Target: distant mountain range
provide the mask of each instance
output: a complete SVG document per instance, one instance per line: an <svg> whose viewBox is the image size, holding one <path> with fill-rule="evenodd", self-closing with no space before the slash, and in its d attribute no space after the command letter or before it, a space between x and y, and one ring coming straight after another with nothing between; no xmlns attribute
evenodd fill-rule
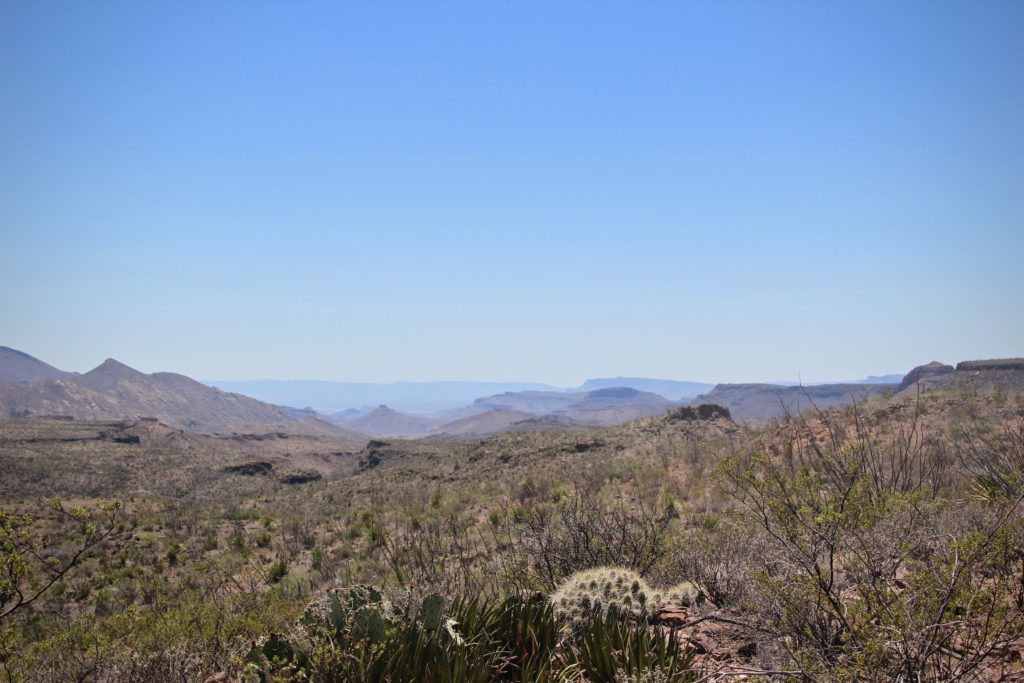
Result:
<svg viewBox="0 0 1024 683"><path fill-rule="evenodd" d="M348 410L386 405L399 410L424 414L439 413L464 406L480 397L507 392L532 391L561 391L554 386L538 383L471 382L460 381L371 383L360 383L300 380L272 380L230 381L210 380L206 384L228 391L240 393L274 404L298 407L312 407L322 414L330 414Z"/></svg>
<svg viewBox="0 0 1024 683"><path fill-rule="evenodd" d="M1024 360L966 361L954 367L935 362L915 368L905 376L890 375L874 378L882 381L797 386L778 384L712 384L630 377L589 379L576 389L562 389L539 383L451 382L356 384L337 382L222 382L223 387L255 389L256 397L225 391L170 372L144 374L112 359L83 374L63 371L21 351L0 346L0 416L15 417L58 415L90 420L117 420L150 416L174 427L198 432L217 433L276 430L333 435L353 439L368 437L470 438L506 431L584 428L615 425L663 413L684 405L715 404L727 407L735 420L763 420L812 408L825 409L885 395L905 396L922 389L988 385L1024 388ZM301 397L300 403L313 404L316 397L341 407L329 414L309 408L265 402L268 393L280 401ZM370 397L393 396L400 402L396 406L380 401L375 409L360 405ZM413 414L407 405L437 409L431 414Z"/></svg>
<svg viewBox="0 0 1024 683"><path fill-rule="evenodd" d="M317 433L360 438L350 432L322 420L294 416L285 409L246 396L222 391L178 374L164 372L144 374L111 358L85 374L61 371L23 352L0 346L0 417L24 417L42 415L57 415L89 420L115 420L151 417L171 426L196 432L223 433L276 429L299 433Z"/></svg>
<svg viewBox="0 0 1024 683"><path fill-rule="evenodd" d="M441 381L433 382L359 383L302 380L206 381L210 386L247 395L270 403L295 407L311 407L320 413L329 415L352 410L368 412L372 406L386 405L393 409L425 416L443 418L483 397L520 394L533 396L538 400L567 405L577 400L577 395L604 388L623 387L656 394L674 401L688 400L711 389L716 385L709 383L630 377L588 379L580 387L564 388L542 383ZM517 405L511 409L524 409Z"/></svg>
<svg viewBox="0 0 1024 683"><path fill-rule="evenodd" d="M560 428L565 429L618 425L635 419L661 414L684 404L670 401L659 395L626 387L613 387L582 393L565 393L532 391L510 392L478 399L469 405L434 418L411 415L382 405L368 413L351 417L343 413L326 418L348 429L376 437L408 437L429 436L436 438L446 436L459 437L486 435L532 425L538 429ZM536 418L546 418L541 422L536 422Z"/></svg>
<svg viewBox="0 0 1024 683"><path fill-rule="evenodd" d="M577 395L605 388L629 388L658 395L672 401L688 402L700 395L709 393L717 385L712 383L636 377L590 378L578 387L567 388L541 383L441 381L434 382L356 383L328 381L295 380L209 381L204 382L223 390L247 395L269 403L299 409L310 408L323 415L336 415L343 412L353 416L367 413L382 404L392 409L429 418L451 419L468 416L495 407L503 407L530 412L546 412L554 405L566 406L578 400ZM862 384L899 383L903 375L884 375L841 384ZM796 382L772 382L781 386L797 386ZM530 407L523 404L527 401L533 402ZM505 402L494 397L505 397Z"/></svg>
<svg viewBox="0 0 1024 683"><path fill-rule="evenodd" d="M958 390L968 387L980 389L998 387L1004 389L1024 390L1024 359L1002 359L998 360L962 361L954 367L934 361L914 368L896 381L897 375L888 375L877 378L884 381L872 383L867 381L818 385L786 386L771 384L719 384L713 390L694 399L693 404L712 403L728 407L734 420L764 420L813 409L823 410L862 401L877 396L891 396L897 401L912 398L921 392L932 390Z"/></svg>
<svg viewBox="0 0 1024 683"><path fill-rule="evenodd" d="M0 346L0 417L67 416L87 420L117 420L150 417L177 428L198 432L223 433L278 429L286 431L326 433L340 436L411 437L464 437L514 429L579 428L619 424L641 417L659 414L681 404L654 393L628 387L603 387L613 380L592 380L587 386L600 388L584 391L560 390L545 384L476 382L398 383L390 385L364 385L326 382L284 382L224 383L229 386L271 387L281 398L293 391L312 391L337 398L339 389L358 399L389 392L419 406L448 407L433 417L414 415L383 405L371 410L350 409L327 415L308 408L277 405L201 383L182 375L164 372L145 374L111 358L85 374L63 371L21 351ZM643 386L688 384L638 378L625 379ZM493 392L481 397L480 391Z"/></svg>

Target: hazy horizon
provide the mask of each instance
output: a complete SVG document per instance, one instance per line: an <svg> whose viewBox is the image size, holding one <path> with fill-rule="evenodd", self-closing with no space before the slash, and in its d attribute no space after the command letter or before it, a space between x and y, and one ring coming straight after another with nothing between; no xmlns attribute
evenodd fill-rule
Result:
<svg viewBox="0 0 1024 683"><path fill-rule="evenodd" d="M33 2L0 4L0 315L0 342L66 370L85 372L111 356L144 372L167 371L228 381L263 378L366 382L421 381L531 381L571 388L592 377L629 376L708 382L831 381L903 373L924 362L1024 356L1024 268L1024 98L1019 65L1024 63L1024 3L735 3L350 5L330 3L114 3Z"/></svg>
<svg viewBox="0 0 1024 683"><path fill-rule="evenodd" d="M618 373L606 373L586 377L570 384L557 384L529 378L488 378L476 379L442 378L414 380L401 379L376 381L372 380L327 379L315 377L282 377L258 376L238 378L210 377L192 377L208 385L254 383L321 383L325 384L340 383L388 386L399 384L505 384L532 385L560 390L577 389L589 380L626 379L653 379L674 382L685 382L715 384L717 380L686 377L671 377L660 375L641 376ZM903 376L910 369L892 373L868 373L858 377L833 378L815 381L810 380L782 378L769 379L757 378L741 381L753 383L790 384L817 384L837 382L856 382L876 378ZM0 343L0 348L9 348L27 354L60 370L83 374L101 365L108 360L113 360L148 374L155 372L174 372L185 374L172 368L150 369L137 368L119 358L109 357L83 368L68 368L39 357L28 350L16 348ZM949 361L953 365L960 361Z"/></svg>

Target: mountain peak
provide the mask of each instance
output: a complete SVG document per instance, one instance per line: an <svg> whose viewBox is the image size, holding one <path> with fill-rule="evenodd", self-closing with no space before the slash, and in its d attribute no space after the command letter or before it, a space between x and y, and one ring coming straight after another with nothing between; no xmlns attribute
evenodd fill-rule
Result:
<svg viewBox="0 0 1024 683"><path fill-rule="evenodd" d="M108 358L100 365L81 376L80 383L95 391L103 391L124 380L145 380L147 376L140 372L112 358Z"/></svg>
<svg viewBox="0 0 1024 683"><path fill-rule="evenodd" d="M144 374L113 358L108 358L103 362L85 375L104 374L112 374L136 376Z"/></svg>
<svg viewBox="0 0 1024 683"><path fill-rule="evenodd" d="M436 420L415 416L392 409L382 403L369 413L345 422L345 426L367 435L378 437L397 437L424 434L439 424Z"/></svg>

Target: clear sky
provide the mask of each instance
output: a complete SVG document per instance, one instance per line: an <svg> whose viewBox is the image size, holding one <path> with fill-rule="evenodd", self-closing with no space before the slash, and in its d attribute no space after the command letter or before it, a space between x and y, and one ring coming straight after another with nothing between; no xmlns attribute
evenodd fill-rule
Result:
<svg viewBox="0 0 1024 683"><path fill-rule="evenodd" d="M110 355L143 371L172 370L205 379L524 380L573 385L590 376L631 375L711 381L847 379L906 370L922 362L1024 355L1024 2L302 2L62 2L0 0L0 344L22 349L64 369L85 371Z"/></svg>

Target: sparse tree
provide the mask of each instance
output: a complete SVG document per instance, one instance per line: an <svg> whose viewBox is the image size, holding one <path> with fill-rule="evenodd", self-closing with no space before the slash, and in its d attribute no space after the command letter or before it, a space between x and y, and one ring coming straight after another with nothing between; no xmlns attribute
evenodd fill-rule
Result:
<svg viewBox="0 0 1024 683"><path fill-rule="evenodd" d="M32 516L0 510L0 622L9 618L18 610L29 606L71 571L87 552L107 538L114 531L120 502L105 504L94 510L80 506L68 508L57 498L43 501L62 520L73 525L73 545L69 551L48 542L36 529Z"/></svg>

